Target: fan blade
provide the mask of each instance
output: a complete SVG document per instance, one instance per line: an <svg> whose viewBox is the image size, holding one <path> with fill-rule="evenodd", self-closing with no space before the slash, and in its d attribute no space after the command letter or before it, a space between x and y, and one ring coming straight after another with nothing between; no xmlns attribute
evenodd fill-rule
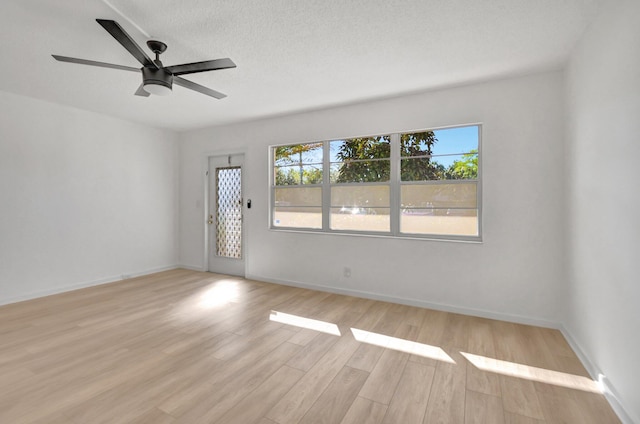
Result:
<svg viewBox="0 0 640 424"><path fill-rule="evenodd" d="M57 55L52 55L53 58L59 61L64 62L94 66L108 68L130 71L139 73L141 69L120 65L107 63L89 60L75 58Z"/></svg>
<svg viewBox="0 0 640 424"><path fill-rule="evenodd" d="M227 96L222 93L216 91L195 83L184 79L180 77L174 77L173 82L178 85L218 99L222 99Z"/></svg>
<svg viewBox="0 0 640 424"><path fill-rule="evenodd" d="M236 67L235 63L230 58L222 58L224 59L219 59L200 62L185 64L163 67L175 76L180 75L223 69L232 68Z"/></svg>
<svg viewBox="0 0 640 424"><path fill-rule="evenodd" d="M112 20L96 19L97 22L108 32L131 54L144 66L158 69L158 67L146 54L124 29L116 22Z"/></svg>
<svg viewBox="0 0 640 424"><path fill-rule="evenodd" d="M144 89L144 83L142 83L139 87L135 93L136 97L137 96L149 97L151 95L146 91Z"/></svg>

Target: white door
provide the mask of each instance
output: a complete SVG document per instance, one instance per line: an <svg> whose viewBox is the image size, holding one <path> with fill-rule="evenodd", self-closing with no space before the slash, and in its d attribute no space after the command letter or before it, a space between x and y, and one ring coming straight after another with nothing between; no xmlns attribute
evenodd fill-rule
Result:
<svg viewBox="0 0 640 424"><path fill-rule="evenodd" d="M208 217L209 245L208 271L213 272L240 276L244 276L245 270L244 253L246 249L243 227L243 211L244 205L242 191L242 169L244 154L234 154L230 155L209 157L209 213Z"/></svg>

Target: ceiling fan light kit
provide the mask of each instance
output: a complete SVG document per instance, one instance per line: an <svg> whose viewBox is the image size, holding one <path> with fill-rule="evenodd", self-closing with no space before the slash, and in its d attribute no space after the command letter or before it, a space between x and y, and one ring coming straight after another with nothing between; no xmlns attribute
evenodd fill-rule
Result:
<svg viewBox="0 0 640 424"><path fill-rule="evenodd" d="M172 91L173 75L161 69L153 69L144 67L142 68L143 86L144 90L150 94L165 96L171 94Z"/></svg>
<svg viewBox="0 0 640 424"><path fill-rule="evenodd" d="M99 19L95 20L108 32L139 62L143 65L141 69L126 66L75 58L56 55L51 55L58 61L137 72L141 70L143 82L134 95L148 97L150 94L164 96L171 94L174 81L178 85L218 99L226 97L226 95L180 77L182 75L237 67L235 63L229 58L211 60L207 61L183 64L166 67L161 62L159 56L168 48L165 43L155 40L150 40L146 43L148 47L155 55L155 60L151 60L141 48L125 30L116 22L112 20Z"/></svg>

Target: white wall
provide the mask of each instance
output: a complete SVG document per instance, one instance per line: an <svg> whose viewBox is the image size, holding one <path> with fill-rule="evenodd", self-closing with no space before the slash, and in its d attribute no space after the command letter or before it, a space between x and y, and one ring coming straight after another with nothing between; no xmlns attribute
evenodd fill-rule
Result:
<svg viewBox="0 0 640 424"><path fill-rule="evenodd" d="M640 3L636 0L613 1L587 32L574 52L567 73L569 130L568 149L569 179L568 240L569 264L565 314L562 321L594 371L603 373L617 393L618 399L636 423L640 423L640 294L640 277L638 270L640 255L640 185L639 181L640 135Z"/></svg>
<svg viewBox="0 0 640 424"><path fill-rule="evenodd" d="M206 267L203 258L203 157L209 152L246 151L245 198L252 198L254 207L247 213L248 246L246 272L249 277L349 292L515 320L547 324L558 323L557 287L563 282L563 145L564 129L562 73L547 73L538 75L420 94L185 133L181 137L180 222L180 264L196 268ZM483 146L484 240L482 244L281 232L268 230L268 145L292 143L478 122L483 123ZM352 268L352 277L347 279L342 276L344 266Z"/></svg>
<svg viewBox="0 0 640 424"><path fill-rule="evenodd" d="M178 165L177 134L148 128L100 115L11 94L0 92L0 304L121 278L122 274L131 275L174 266L177 260L177 170Z"/></svg>

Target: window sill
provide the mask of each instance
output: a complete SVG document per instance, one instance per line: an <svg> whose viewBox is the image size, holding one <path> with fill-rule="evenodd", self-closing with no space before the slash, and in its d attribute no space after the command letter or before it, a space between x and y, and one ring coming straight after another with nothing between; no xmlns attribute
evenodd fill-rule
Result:
<svg viewBox="0 0 640 424"><path fill-rule="evenodd" d="M397 235L388 233L368 232L360 232L333 230L329 231L322 230L304 229L281 227L269 227L270 231L274 232L329 235L345 236L390 239L412 240L425 241L448 242L458 243L483 244L482 236L465 236L443 235L432 235L402 234Z"/></svg>

